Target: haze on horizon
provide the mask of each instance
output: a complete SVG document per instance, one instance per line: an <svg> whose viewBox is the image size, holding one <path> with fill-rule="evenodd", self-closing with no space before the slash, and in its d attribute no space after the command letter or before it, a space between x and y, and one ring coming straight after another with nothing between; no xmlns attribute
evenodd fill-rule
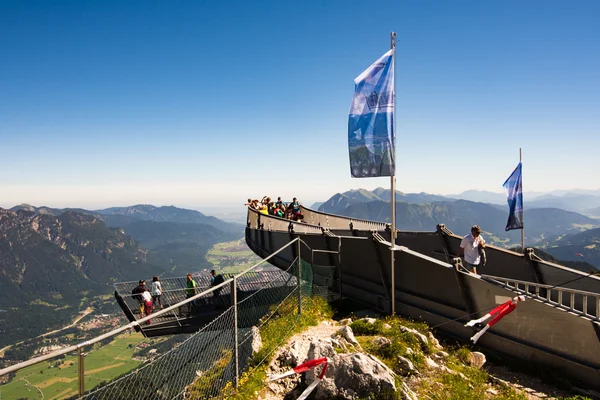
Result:
<svg viewBox="0 0 600 400"><path fill-rule="evenodd" d="M295 196L308 205L353 188L389 187L389 178L351 179L348 162L347 119L354 86L352 80L389 48L389 31L397 31L397 190L409 193L456 194L471 189L501 193L501 185L518 163L519 147L524 149L524 192L547 192L558 189L599 189L600 101L600 27L597 23L600 3L590 0L577 2L508 0L504 2L382 2L379 8L387 12L364 17L364 2L278 4L235 2L206 4L188 1L175 4L155 1L106 4L56 1L4 2L0 4L0 88L1 208L26 203L38 206L99 208L143 203L189 207L242 205L248 197Z"/></svg>

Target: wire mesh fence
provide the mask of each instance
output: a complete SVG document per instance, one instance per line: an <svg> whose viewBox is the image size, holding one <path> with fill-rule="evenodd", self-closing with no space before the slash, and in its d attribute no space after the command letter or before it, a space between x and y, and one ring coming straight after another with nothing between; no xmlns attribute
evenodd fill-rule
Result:
<svg viewBox="0 0 600 400"><path fill-rule="evenodd" d="M226 398L223 389L235 382L236 378L251 365L258 366L267 359L268 354L264 355L264 359L253 359L257 349L256 344L262 329L272 318L300 314L302 300L311 295L328 295L333 273L334 267L318 267L316 272L311 264L295 259L288 268L266 276L250 272L236 279L236 302L182 344L136 370L104 386L87 393L83 398L97 400L112 399L117 400L152 399L161 400L181 398L206 399ZM231 288L227 293L231 298ZM294 329L293 323L288 329ZM244 282L239 287L237 282Z"/></svg>
<svg viewBox="0 0 600 400"><path fill-rule="evenodd" d="M217 394L220 389L220 384L233 379L235 373L232 369L232 362L235 339L233 330L234 322L234 309L232 306L198 332L177 347L138 369L116 380L85 395L84 398L97 400L104 399L118 400L135 399L172 399L181 397L187 385L197 379L210 380L213 384L211 390L207 391L207 395Z"/></svg>
<svg viewBox="0 0 600 400"><path fill-rule="evenodd" d="M219 288L213 288L202 292L194 300L197 305L196 314L204 303L214 311L215 299L219 301L219 311L198 331L162 354L146 360L141 366L107 383L103 382L94 387L87 386L88 391L81 396L70 395L71 397L97 400L133 400L144 399L161 400L191 398L198 399L218 399L230 397L239 376L251 366L258 366L267 360L270 354L258 348L259 339L271 320L284 317L289 322L289 331L293 329L300 316L303 301L313 295L328 297L335 277L335 267L315 266L296 257L286 269L280 268L276 270L256 266L232 278ZM181 310L193 300L185 298L185 278L162 279L165 307L173 305L173 310L152 318L151 326L174 318L179 321L187 317ZM114 286L122 292L124 301L135 315L133 325L143 316L136 314L138 301L127 293L136 282L125 282ZM198 286L210 285L208 275L197 274ZM84 371L79 380L86 379ZM281 340L286 337L286 332L282 332ZM142 320L139 326L146 327ZM90 345L83 343L82 348Z"/></svg>

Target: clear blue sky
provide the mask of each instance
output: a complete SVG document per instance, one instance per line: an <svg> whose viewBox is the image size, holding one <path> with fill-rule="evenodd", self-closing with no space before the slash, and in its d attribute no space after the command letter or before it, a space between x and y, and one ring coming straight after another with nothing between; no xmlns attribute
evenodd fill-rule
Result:
<svg viewBox="0 0 600 400"><path fill-rule="evenodd" d="M308 204L352 188L389 187L389 178L350 179L347 144L347 119L354 88L353 79L389 49L389 32L397 31L397 188L403 192L457 193L471 188L501 192L501 185L518 162L518 147L524 148L524 189L535 191L577 188L600 189L600 23L600 1L548 1L357 1L15 1L0 1L0 207L26 202L38 205L96 207L142 203L194 206L243 203L246 197L296 196Z"/></svg>

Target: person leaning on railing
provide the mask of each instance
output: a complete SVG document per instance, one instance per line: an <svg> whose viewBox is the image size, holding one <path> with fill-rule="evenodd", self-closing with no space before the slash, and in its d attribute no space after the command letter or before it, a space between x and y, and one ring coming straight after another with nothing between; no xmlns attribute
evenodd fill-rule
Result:
<svg viewBox="0 0 600 400"><path fill-rule="evenodd" d="M137 287L132 290L132 298L138 301L138 305L139 315L143 317L144 311L144 301L142 295L146 290L145 284L145 280L139 280L138 285Z"/></svg>
<svg viewBox="0 0 600 400"><path fill-rule="evenodd" d="M296 200L298 199L294 197L292 203L289 204L287 210L290 215L291 219L295 221L301 221L304 217L300 210L300 203Z"/></svg>
<svg viewBox="0 0 600 400"><path fill-rule="evenodd" d="M248 200L244 205L256 210L260 210L259 200L255 199L250 199L249 197Z"/></svg>

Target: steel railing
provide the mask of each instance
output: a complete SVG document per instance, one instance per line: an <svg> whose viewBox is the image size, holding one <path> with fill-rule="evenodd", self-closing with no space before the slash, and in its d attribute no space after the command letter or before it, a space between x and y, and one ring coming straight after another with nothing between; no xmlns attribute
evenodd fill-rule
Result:
<svg viewBox="0 0 600 400"><path fill-rule="evenodd" d="M481 275L482 279L498 284L506 288L532 297L541 301L589 319L600 322L600 294L596 293L550 285L530 282L495 276L485 275Z"/></svg>

